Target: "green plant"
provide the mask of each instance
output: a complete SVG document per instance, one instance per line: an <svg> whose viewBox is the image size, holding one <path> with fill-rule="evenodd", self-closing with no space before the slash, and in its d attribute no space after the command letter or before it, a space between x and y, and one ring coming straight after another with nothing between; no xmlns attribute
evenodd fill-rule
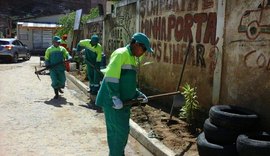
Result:
<svg viewBox="0 0 270 156"><path fill-rule="evenodd" d="M73 31L73 30L75 19L76 12L74 12L76 11L72 12L66 15L61 18L60 19L58 23L61 25L61 29L60 27L56 32L56 36L57 35L61 36L65 34L70 34L68 33ZM91 19L95 18L99 16L99 10L97 6L96 8L92 8L89 13L89 14L82 15L80 23L82 25L86 24L87 21Z"/></svg>
<svg viewBox="0 0 270 156"><path fill-rule="evenodd" d="M180 109L179 117L182 119L186 119L186 122L190 124L191 124L193 119L194 119L194 114L195 110L199 109L199 102L197 101L196 88L197 87L192 88L189 84L186 83L182 88L183 90L182 94L183 94L185 98L185 102L184 106Z"/></svg>

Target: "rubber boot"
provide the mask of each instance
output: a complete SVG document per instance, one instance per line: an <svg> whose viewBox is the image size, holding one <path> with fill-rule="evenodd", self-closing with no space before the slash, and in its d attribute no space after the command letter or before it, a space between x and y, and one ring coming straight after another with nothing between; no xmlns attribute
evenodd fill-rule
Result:
<svg viewBox="0 0 270 156"><path fill-rule="evenodd" d="M62 95L64 93L60 87L58 90Z"/></svg>
<svg viewBox="0 0 270 156"><path fill-rule="evenodd" d="M59 96L58 89L54 89L55 94L54 99L58 99Z"/></svg>

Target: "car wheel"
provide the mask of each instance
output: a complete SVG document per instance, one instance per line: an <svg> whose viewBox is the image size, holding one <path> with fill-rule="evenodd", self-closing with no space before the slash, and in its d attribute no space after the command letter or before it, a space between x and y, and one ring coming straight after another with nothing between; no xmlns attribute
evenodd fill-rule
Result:
<svg viewBox="0 0 270 156"><path fill-rule="evenodd" d="M29 52L27 52L26 55L26 57L22 58L27 61L28 60L30 60L31 56Z"/></svg>
<svg viewBox="0 0 270 156"><path fill-rule="evenodd" d="M18 54L14 54L13 59L12 57L12 62L17 63L18 61Z"/></svg>

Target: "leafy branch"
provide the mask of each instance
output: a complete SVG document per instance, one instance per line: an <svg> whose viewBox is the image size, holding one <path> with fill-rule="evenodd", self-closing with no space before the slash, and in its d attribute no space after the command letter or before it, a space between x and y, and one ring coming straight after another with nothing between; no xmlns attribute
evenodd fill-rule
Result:
<svg viewBox="0 0 270 156"><path fill-rule="evenodd" d="M62 27L58 29L56 33L57 35L61 36L65 34L69 34L67 33L72 32L74 25L76 13L75 11L73 12L72 12L60 18L59 23L61 26ZM89 12L89 14L82 15L80 23L82 25L86 24L87 21L91 19L95 18L99 16L99 10L97 6L96 8L92 8Z"/></svg>
<svg viewBox="0 0 270 156"><path fill-rule="evenodd" d="M189 84L186 83L182 88L183 90L182 94L183 94L185 98L185 102L184 106L180 109L180 111L179 115L181 119L186 119L187 123L191 124L191 123L194 118L194 114L195 110L199 109L199 102L197 101L196 88L197 87L192 88Z"/></svg>

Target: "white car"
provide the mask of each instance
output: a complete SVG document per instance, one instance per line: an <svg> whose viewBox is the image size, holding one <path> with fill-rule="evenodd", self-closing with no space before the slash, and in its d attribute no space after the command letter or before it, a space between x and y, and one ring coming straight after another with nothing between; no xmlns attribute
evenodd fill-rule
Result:
<svg viewBox="0 0 270 156"><path fill-rule="evenodd" d="M28 60L32 57L31 56L30 52L27 46L17 39L13 38L0 38L0 59L8 60L8 61L16 63L16 61L17 63L19 58L23 58L23 60Z"/></svg>

